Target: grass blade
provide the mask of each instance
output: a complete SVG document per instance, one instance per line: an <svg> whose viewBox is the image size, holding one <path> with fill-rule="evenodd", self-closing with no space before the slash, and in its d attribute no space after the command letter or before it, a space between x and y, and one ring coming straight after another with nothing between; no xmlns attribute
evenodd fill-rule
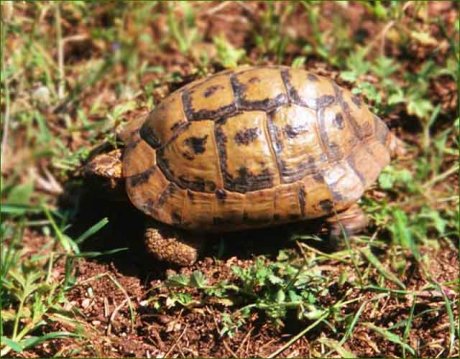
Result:
<svg viewBox="0 0 460 359"><path fill-rule="evenodd" d="M456 327L455 323L455 319L451 304L445 292L440 285L436 282L433 282L434 286L442 293L446 309L447 314L449 319L449 352L448 357L451 357L451 355L454 349L455 343L455 327ZM460 333L456 333L460 336Z"/></svg>
<svg viewBox="0 0 460 359"><path fill-rule="evenodd" d="M118 248L101 252L96 251L86 252L82 252L75 255L73 256L76 258L95 258L101 256L107 255L111 255L124 251L128 250L128 247L123 247L125 248Z"/></svg>
<svg viewBox="0 0 460 359"><path fill-rule="evenodd" d="M344 344L346 341L351 335L365 307L368 303L368 301L365 301L360 307L353 318L353 319L349 326L348 327L346 332L342 339L340 340L339 344L340 346Z"/></svg>
<svg viewBox="0 0 460 359"><path fill-rule="evenodd" d="M406 322L406 325L403 336L403 340L407 345L407 340L409 336L411 328L412 328L412 322L414 317L414 313L416 302L415 297L412 298L413 301L412 306L411 305L409 316ZM405 359L406 355L406 349L407 348L403 347L403 356Z"/></svg>
<svg viewBox="0 0 460 359"><path fill-rule="evenodd" d="M82 244L85 240L95 234L105 226L107 225L109 221L108 218L104 218L98 222L91 227L87 230L75 240L73 241L78 244Z"/></svg>
<svg viewBox="0 0 460 359"><path fill-rule="evenodd" d="M366 247L366 248L359 250L368 261L371 264L377 269L379 273L383 275L386 279L394 283L403 289L406 289L405 285L396 277L396 275L389 271L385 269L383 265L378 259L371 251L369 247Z"/></svg>
<svg viewBox="0 0 460 359"><path fill-rule="evenodd" d="M52 332L39 337L30 337L21 341L21 346L25 349L33 347L41 343L51 339L55 339L73 337L79 337L79 335L73 333L67 332Z"/></svg>
<svg viewBox="0 0 460 359"><path fill-rule="evenodd" d="M318 341L336 352L343 358L356 358L356 355L352 352L349 351L344 348L343 347L341 343L335 340L327 338L320 338Z"/></svg>
<svg viewBox="0 0 460 359"><path fill-rule="evenodd" d="M404 349L409 352L413 355L417 355L415 351L411 346L407 344L397 335L384 328L378 327L371 323L365 323L364 325L389 341L399 345Z"/></svg>
<svg viewBox="0 0 460 359"><path fill-rule="evenodd" d="M1 345L4 345L19 353L21 353L24 349L24 347L19 343L7 337L3 336L1 336ZM4 351L2 349L2 357Z"/></svg>

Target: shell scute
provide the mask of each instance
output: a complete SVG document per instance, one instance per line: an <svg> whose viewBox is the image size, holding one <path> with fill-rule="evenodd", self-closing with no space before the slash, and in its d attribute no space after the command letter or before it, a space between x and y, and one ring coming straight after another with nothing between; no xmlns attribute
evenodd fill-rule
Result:
<svg viewBox="0 0 460 359"><path fill-rule="evenodd" d="M314 173L319 165L326 160L322 146L318 134L316 111L300 106L294 104L281 107L269 115L270 131L280 169L281 177L283 183L290 183L301 179L310 173Z"/></svg>
<svg viewBox="0 0 460 359"><path fill-rule="evenodd" d="M248 192L245 197L243 218L243 222L242 224L248 227L252 225L258 226L263 225L268 225L272 223L274 219L276 186L275 188L270 188L252 192Z"/></svg>
<svg viewBox="0 0 460 359"><path fill-rule="evenodd" d="M233 87L237 101L237 107L242 110L262 110L266 111L284 104L288 103L288 98L285 86L280 72L278 68L273 68L267 67L265 68L253 68L236 74L231 77Z"/></svg>
<svg viewBox="0 0 460 359"><path fill-rule="evenodd" d="M292 183L290 184L282 185L278 186L275 190L274 221L282 223L291 220L304 217L306 194L303 187L298 183Z"/></svg>
<svg viewBox="0 0 460 359"><path fill-rule="evenodd" d="M283 76L288 92L290 98L293 103L315 109L327 106L335 101L336 95L333 83L328 79L303 70L285 68L287 69L282 70Z"/></svg>
<svg viewBox="0 0 460 359"><path fill-rule="evenodd" d="M182 94L179 90L166 97L153 111L151 111L146 120L140 129L140 134L143 140L147 142L151 147L155 149L159 148L170 141L175 136L186 126L188 122L184 111L184 107L182 101Z"/></svg>
<svg viewBox="0 0 460 359"><path fill-rule="evenodd" d="M187 130L182 132L163 148L157 152L158 156L158 164L168 179L183 188L188 188L193 191L212 192L218 187L222 187L222 182L214 137L214 121L201 121L199 122L191 122Z"/></svg>
<svg viewBox="0 0 460 359"><path fill-rule="evenodd" d="M182 94L185 112L187 117L190 121L206 119L212 119L228 115L236 111L236 105L229 74L219 74L221 75L216 75L203 82L184 90Z"/></svg>
<svg viewBox="0 0 460 359"><path fill-rule="evenodd" d="M266 113L261 111L245 111L238 115L230 117L225 121L216 123L216 138L222 175L225 189L242 193L273 187L279 184L279 175L276 160L274 157L268 136L264 130L266 127ZM241 141L239 137L244 137L244 133L254 128L260 130L253 134L251 141Z"/></svg>
<svg viewBox="0 0 460 359"><path fill-rule="evenodd" d="M329 161L338 161L347 156L359 143L359 139L355 134L350 122L346 120L346 116L343 112L342 107L336 103L318 111L318 120L319 134L324 146L324 150L327 156Z"/></svg>

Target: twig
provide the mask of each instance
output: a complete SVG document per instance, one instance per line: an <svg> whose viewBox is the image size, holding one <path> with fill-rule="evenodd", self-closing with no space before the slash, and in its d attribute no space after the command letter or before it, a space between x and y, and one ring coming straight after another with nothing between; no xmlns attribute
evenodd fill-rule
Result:
<svg viewBox="0 0 460 359"><path fill-rule="evenodd" d="M395 21L391 19L384 27L365 48L365 54L368 54L370 51L377 43L380 39L380 49L381 55L384 55L384 50L386 35L389 30L395 25Z"/></svg>
<svg viewBox="0 0 460 359"><path fill-rule="evenodd" d="M56 179L49 171L47 168L43 168L43 171L46 177L46 178L40 176L36 167L32 167L29 171L29 174L36 184L38 189L40 189L49 193L59 195L63 193L63 188Z"/></svg>
<svg viewBox="0 0 460 359"><path fill-rule="evenodd" d="M238 357L238 354L241 349L250 336L254 328L255 327L252 327L245 336L241 343L240 344L236 352L236 357Z"/></svg>
<svg viewBox="0 0 460 359"><path fill-rule="evenodd" d="M204 12L205 15L213 15L226 7L232 3L231 1L224 1Z"/></svg>
<svg viewBox="0 0 460 359"><path fill-rule="evenodd" d="M86 279L82 281L78 282L78 285L82 285L101 278L104 277L108 277L114 284L124 295L128 304L129 309L130 313L131 329L133 332L134 328L134 310L132 302L127 292L124 288L110 273L106 272L99 275Z"/></svg>
<svg viewBox="0 0 460 359"><path fill-rule="evenodd" d="M271 344L277 340L279 338L274 338L265 343L261 346L258 348L258 352L256 356L264 357L264 355L260 355L259 353L261 353L263 349ZM257 337L257 333L255 337L256 339Z"/></svg>
<svg viewBox="0 0 460 359"><path fill-rule="evenodd" d="M380 53L382 55L380 56L385 56L385 46L386 36L389 30L394 26L395 22L396 21L392 20L390 22L386 24L381 33Z"/></svg>
<svg viewBox="0 0 460 359"><path fill-rule="evenodd" d="M79 42L87 40L90 38L88 34L75 34L77 35L73 35L63 38L62 43L65 44L72 42Z"/></svg>
<svg viewBox="0 0 460 359"><path fill-rule="evenodd" d="M123 300L121 304L116 307L113 311L109 319L109 322L107 328L107 335L110 335L111 333L112 322L113 322L120 309L128 302L128 300L127 298Z"/></svg>
<svg viewBox="0 0 460 359"><path fill-rule="evenodd" d="M296 240L296 243L301 253L305 260L306 258L305 252L303 248L305 246L308 250L325 258L338 261L343 263L348 264L351 262L347 260L334 254L329 254L321 251L315 248L310 246L307 244L303 242L298 242L300 241Z"/></svg>
<svg viewBox="0 0 460 359"><path fill-rule="evenodd" d="M62 36L60 5L58 1L55 5L55 14L56 30L57 42L58 64L58 97L61 101L64 97L64 84L65 86L64 80L65 76L64 67L64 44Z"/></svg>
<svg viewBox="0 0 460 359"><path fill-rule="evenodd" d="M459 164L457 163L455 163L452 167L444 172L433 178L427 182L422 185L423 188L426 189L430 187L436 183L441 181L453 174L459 171Z"/></svg>
<svg viewBox="0 0 460 359"><path fill-rule="evenodd" d="M167 359L176 346L185 333L188 327L188 325L186 325L183 331L168 351L163 357Z"/></svg>
<svg viewBox="0 0 460 359"><path fill-rule="evenodd" d="M10 107L9 88L9 84L7 79L3 77L5 96L5 107L3 129L3 135L1 143L1 157L0 159L1 165L0 169L2 174L3 172L5 159L6 149L8 145L9 124L10 120ZM1 65L2 71L4 71L5 65L5 36L7 29L7 22L5 22L1 28L1 48L2 52L1 59Z"/></svg>
<svg viewBox="0 0 460 359"><path fill-rule="evenodd" d="M225 340L222 341L222 342L227 351L235 358L238 358L238 355L230 348Z"/></svg>

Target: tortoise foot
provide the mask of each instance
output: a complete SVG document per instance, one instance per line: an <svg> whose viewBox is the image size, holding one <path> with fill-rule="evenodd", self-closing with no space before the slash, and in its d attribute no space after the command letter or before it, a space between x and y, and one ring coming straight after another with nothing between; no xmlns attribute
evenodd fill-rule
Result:
<svg viewBox="0 0 460 359"><path fill-rule="evenodd" d="M329 234L331 238L339 238L345 235L349 236L360 233L367 227L368 223L368 219L366 215L358 205L355 204L350 207L344 211L331 216L326 221L328 225L329 229Z"/></svg>
<svg viewBox="0 0 460 359"><path fill-rule="evenodd" d="M204 239L192 233L187 233L155 222L155 223L148 223L145 233L145 240L147 249L156 259L180 266L189 266L195 263L198 258Z"/></svg>

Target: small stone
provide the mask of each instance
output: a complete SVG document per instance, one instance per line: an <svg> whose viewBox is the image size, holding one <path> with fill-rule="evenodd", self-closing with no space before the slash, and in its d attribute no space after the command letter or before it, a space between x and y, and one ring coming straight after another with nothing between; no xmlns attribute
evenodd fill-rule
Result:
<svg viewBox="0 0 460 359"><path fill-rule="evenodd" d="M36 101L40 104L47 105L50 103L50 90L45 86L41 85L34 89L32 93L32 99Z"/></svg>
<svg viewBox="0 0 460 359"><path fill-rule="evenodd" d="M82 302L81 304L82 308L83 308L87 309L85 308L89 307L90 303L90 299L89 298L85 298Z"/></svg>

